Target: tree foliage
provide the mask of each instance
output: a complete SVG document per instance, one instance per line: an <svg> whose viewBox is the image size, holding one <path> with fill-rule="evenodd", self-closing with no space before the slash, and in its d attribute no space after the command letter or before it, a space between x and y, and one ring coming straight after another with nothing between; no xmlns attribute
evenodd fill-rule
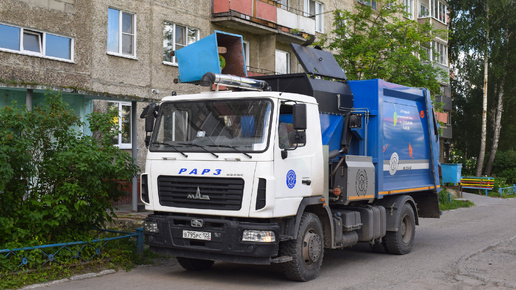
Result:
<svg viewBox="0 0 516 290"><path fill-rule="evenodd" d="M354 11L338 10L334 11L334 28L331 34L322 38L318 44L332 50L337 60L346 73L349 79L354 80L380 78L387 81L409 86L429 88L433 93L439 92L439 79L444 79L448 77L444 71L433 64L428 55L428 49L432 49L431 42L436 36L446 39L445 31L435 29L430 22L419 23L406 17L403 6L400 1L390 0L380 1L377 11L370 6L357 3L354 7ZM436 50L434 55L438 55Z"/></svg>
<svg viewBox="0 0 516 290"><path fill-rule="evenodd" d="M503 151L516 149L516 135L514 119L514 112L516 105L514 94L516 79L514 72L516 60L515 47L516 11L515 0L452 0L448 2L450 10L450 29L452 33L450 39L450 58L453 63L455 79L451 81L455 107L453 118L454 146L464 153L466 159L472 156L479 156L481 135L482 101L483 76L485 72L483 62L485 56L488 61L487 119L487 148L491 147L490 162L496 153L496 149ZM497 120L501 115L501 123L497 125ZM491 168L488 163L487 172ZM495 167L492 172L498 172ZM499 130L499 139L496 131ZM485 4L489 5L488 11Z"/></svg>
<svg viewBox="0 0 516 290"><path fill-rule="evenodd" d="M111 122L113 114L92 113L88 118L91 131L98 133L96 138L82 134L77 130L84 125L58 94L47 94L45 104L30 111L23 106L13 105L0 108L0 186L0 248L13 247L24 245L69 241L74 238L79 238L94 227L101 227L112 218L112 202L125 193L118 181L130 181L137 173L138 169L130 155L113 146L111 137L118 133Z"/></svg>

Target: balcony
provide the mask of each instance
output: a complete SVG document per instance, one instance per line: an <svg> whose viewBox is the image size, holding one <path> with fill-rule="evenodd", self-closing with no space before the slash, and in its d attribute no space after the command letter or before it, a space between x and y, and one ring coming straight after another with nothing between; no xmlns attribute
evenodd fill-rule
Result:
<svg viewBox="0 0 516 290"><path fill-rule="evenodd" d="M276 33L280 39L283 38L286 42L290 42L294 41L301 42L307 37L315 34L315 19L310 17L306 17L303 12L292 7L285 7L275 1L245 0L234 1L228 0L213 0L213 7L212 22L231 28L256 34L265 34Z"/></svg>
<svg viewBox="0 0 516 290"><path fill-rule="evenodd" d="M436 102L439 103L443 103L443 105L442 109L446 112L448 112L452 110L452 101L451 97L447 96L436 96L435 99Z"/></svg>
<svg viewBox="0 0 516 290"><path fill-rule="evenodd" d="M447 4L443 1L437 0L419 0L418 3L418 22L422 23L423 22L430 20L435 28L446 30L448 29L448 21Z"/></svg>

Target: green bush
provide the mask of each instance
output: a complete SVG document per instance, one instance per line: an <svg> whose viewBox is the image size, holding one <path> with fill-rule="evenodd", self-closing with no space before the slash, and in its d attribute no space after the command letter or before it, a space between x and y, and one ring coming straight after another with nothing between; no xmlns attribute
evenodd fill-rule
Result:
<svg viewBox="0 0 516 290"><path fill-rule="evenodd" d="M495 160L494 160L492 173L498 177L505 177L507 184L516 184L516 151L511 150L503 152L497 152Z"/></svg>
<svg viewBox="0 0 516 290"><path fill-rule="evenodd" d="M60 94L47 93L45 104L29 112L24 106L11 105L0 109L0 188L0 249L73 241L88 238L90 229L94 227L102 227L106 222L111 220L113 212L112 203L124 194L124 189L119 185L119 181L130 181L139 171L129 154L112 145L112 137L118 133L111 120L116 112L92 114L87 118L94 136L87 136L79 131L84 125L63 100Z"/></svg>

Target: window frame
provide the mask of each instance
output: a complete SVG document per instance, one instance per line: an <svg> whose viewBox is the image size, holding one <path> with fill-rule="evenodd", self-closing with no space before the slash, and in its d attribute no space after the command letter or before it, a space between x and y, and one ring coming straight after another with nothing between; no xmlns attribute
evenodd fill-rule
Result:
<svg viewBox="0 0 516 290"><path fill-rule="evenodd" d="M448 48L447 44L444 43L439 41L433 41L433 48L432 48L434 52L438 53L438 55L433 55L433 56L432 60L436 63L444 66L448 66Z"/></svg>
<svg viewBox="0 0 516 290"><path fill-rule="evenodd" d="M244 40L243 43L243 54L244 54L246 70L249 71L250 69L250 42Z"/></svg>
<svg viewBox="0 0 516 290"><path fill-rule="evenodd" d="M49 32L12 25L0 22L0 24L6 26L18 29L18 49L13 49L2 47L0 47L0 51L24 55L39 57L41 58L54 60L71 63L75 63L74 60L74 47L75 39L71 37ZM51 35L65 38L69 40L69 49L70 59L57 57L47 55L47 35ZM38 35L38 40L39 52L34 51L25 49L24 44L24 34L33 35Z"/></svg>
<svg viewBox="0 0 516 290"><path fill-rule="evenodd" d="M194 30L196 30L196 40L192 43L196 42L200 40L200 29L195 27L190 26L166 20L162 21L162 26L163 38L165 42L165 25L172 25L172 32L173 32L171 41L172 43L172 51L175 51L177 42L176 39L176 30L177 26L183 27L185 30L185 38L186 36L185 46L189 45L188 40L188 31L189 29ZM163 59L164 57L164 52L165 48L163 42L162 51L162 64L174 66L178 66L177 60L175 56L172 56L172 61L168 61Z"/></svg>
<svg viewBox="0 0 516 290"><path fill-rule="evenodd" d="M414 20L414 0L404 0L403 3L405 7L404 6L404 11L409 15L408 17L404 16L409 19Z"/></svg>
<svg viewBox="0 0 516 290"><path fill-rule="evenodd" d="M377 10L377 3L378 5L377 1L373 0L357 0L357 2L364 5L370 6L373 8L371 9Z"/></svg>
<svg viewBox="0 0 516 290"><path fill-rule="evenodd" d="M108 101L108 107L110 108L116 106L117 106L118 116L118 120L117 118L118 124L118 129L119 131L117 141L118 139L118 143L112 145L118 147L121 149L132 149L133 145L132 144L132 138L131 134L133 133L132 129L132 117L133 117L131 113L132 111L132 103L130 102L118 101ZM123 118L122 113L123 115L123 111L122 109L124 106L129 107L129 130L130 134L129 139L129 143L124 143L123 140L122 136L123 132L122 133Z"/></svg>
<svg viewBox="0 0 516 290"><path fill-rule="evenodd" d="M429 0L430 9L424 5L420 2L420 9L421 11L421 6L425 6L428 9L429 15L425 16L420 16L420 18L425 17L430 17L443 24L448 25L447 20L448 8L447 4L440 0Z"/></svg>
<svg viewBox="0 0 516 290"><path fill-rule="evenodd" d="M108 7L108 12L107 35L106 42L107 46L106 50L108 55L117 56L127 58L136 59L137 51L137 26L136 28L137 21L137 17L136 13L112 7ZM118 41L117 46L117 51L111 51L109 45L110 32L109 31L109 11L110 9L114 10L118 12L118 28L117 34ZM132 35L132 46L133 50L131 54L125 53L123 51L123 35ZM132 34L123 31L123 15L125 14L131 15L131 22Z"/></svg>
<svg viewBox="0 0 516 290"><path fill-rule="evenodd" d="M315 31L320 33L324 33L324 3L314 0L304 0L304 13L306 17L313 17L315 22ZM313 14L310 10L312 2L314 5L314 9Z"/></svg>
<svg viewBox="0 0 516 290"><path fill-rule="evenodd" d="M291 70L290 66L291 64L291 58L290 60L291 55L290 52L278 49L276 49L275 52L275 74L285 74L289 74ZM284 72L280 73L278 70L276 65L277 63L278 58L278 53L283 53L286 55L286 59L287 63L286 65L287 71L283 73Z"/></svg>

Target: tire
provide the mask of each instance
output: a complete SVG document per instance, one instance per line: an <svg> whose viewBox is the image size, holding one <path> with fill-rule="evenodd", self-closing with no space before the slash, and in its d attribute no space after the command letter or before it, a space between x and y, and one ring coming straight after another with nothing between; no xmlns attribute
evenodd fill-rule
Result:
<svg viewBox="0 0 516 290"><path fill-rule="evenodd" d="M292 260L283 264L283 270L287 279L297 281L307 281L315 279L318 275L320 270L324 254L324 238L322 225L318 217L312 213L304 213L301 219L297 237L295 240L288 241L282 244L281 249L282 256L291 256Z"/></svg>
<svg viewBox="0 0 516 290"><path fill-rule="evenodd" d="M401 212L397 225L398 231L394 232L387 232L384 240L386 249L388 253L393 254L402 255L410 253L412 249L415 235L415 217L413 209L409 203L405 203L402 208Z"/></svg>
<svg viewBox="0 0 516 290"><path fill-rule="evenodd" d="M193 259L191 258L177 257L178 263L185 269L189 271L202 271L210 269L214 263L214 261L209 260Z"/></svg>

